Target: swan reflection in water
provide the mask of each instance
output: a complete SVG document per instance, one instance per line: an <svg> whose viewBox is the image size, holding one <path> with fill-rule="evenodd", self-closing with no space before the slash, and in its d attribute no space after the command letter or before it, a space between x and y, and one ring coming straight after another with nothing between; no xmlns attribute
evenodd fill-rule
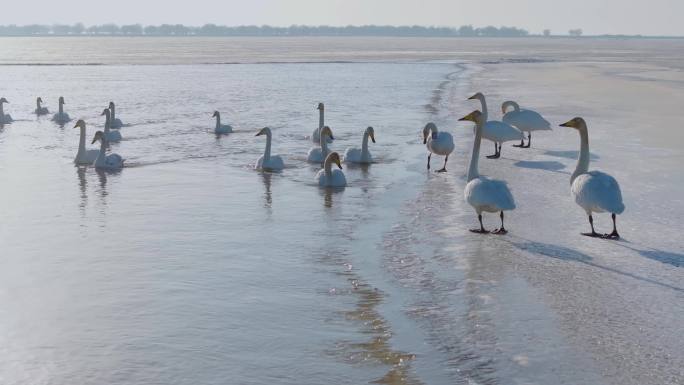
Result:
<svg viewBox="0 0 684 385"><path fill-rule="evenodd" d="M79 184L80 198L80 202L79 207L84 210L87 205L87 184L86 175L87 167L80 166L76 167L78 180Z"/></svg>
<svg viewBox="0 0 684 385"><path fill-rule="evenodd" d="M262 172L261 174L263 183L265 188L264 195L265 200L264 207L270 209L272 206L272 193L271 189L272 181L272 173L268 172Z"/></svg>

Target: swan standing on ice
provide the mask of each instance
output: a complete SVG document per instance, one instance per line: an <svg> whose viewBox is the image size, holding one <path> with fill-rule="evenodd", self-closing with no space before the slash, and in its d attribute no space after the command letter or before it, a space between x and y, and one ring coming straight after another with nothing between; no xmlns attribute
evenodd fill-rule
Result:
<svg viewBox="0 0 684 385"><path fill-rule="evenodd" d="M307 157L307 161L311 163L320 163L324 161L329 154L329 150L327 144L329 139L334 139L332 131L329 126L324 126L321 130L319 140L320 147L315 147L310 149Z"/></svg>
<svg viewBox="0 0 684 385"><path fill-rule="evenodd" d="M362 145L361 149L355 148L348 148L345 153L344 158L344 163L351 163L368 164L372 163L372 158L371 154L368 149L368 138L370 137L373 143L375 143L374 132L374 128L369 126L365 131L363 136Z"/></svg>
<svg viewBox="0 0 684 385"><path fill-rule="evenodd" d="M108 142L120 142L122 138L121 132L117 131L110 131L111 125L111 113L109 109L105 108L100 116L104 115L106 117L104 129L104 135Z"/></svg>
<svg viewBox="0 0 684 385"><path fill-rule="evenodd" d="M531 132L539 130L551 130L550 123L534 110L520 109L518 103L511 101L507 101L503 103L501 108L503 116L502 121L519 129L520 131L528 133L528 141L527 145L524 144L524 140L522 138L519 145L514 145L515 147L526 148L530 148L531 144ZM513 107L513 111L507 112L508 107Z"/></svg>
<svg viewBox="0 0 684 385"><path fill-rule="evenodd" d="M78 151L76 156L73 162L78 165L90 165L95 161L98 156L100 151L96 150L86 150L85 143L86 145L86 124L84 120L78 120L74 128L80 128L80 135Z"/></svg>
<svg viewBox="0 0 684 385"><path fill-rule="evenodd" d="M216 119L215 134L219 135L222 134L226 134L231 133L233 132L233 128L229 125L225 125L221 124L221 120L219 111L214 111L213 115Z"/></svg>
<svg viewBox="0 0 684 385"><path fill-rule="evenodd" d="M53 121L57 122L58 123L66 123L70 121L71 120L68 114L64 112L63 107L65 103L63 97L59 97L59 102L58 113L54 114L53 117Z"/></svg>
<svg viewBox="0 0 684 385"><path fill-rule="evenodd" d="M315 143L319 143L320 141L320 130L325 126L324 121L324 110L325 108L323 103L319 103L317 107L317 110L319 110L319 124L318 128L314 130L311 136L311 140ZM333 137L329 138L328 138L327 142L330 143L333 141Z"/></svg>
<svg viewBox="0 0 684 385"><path fill-rule="evenodd" d="M8 124L13 122L13 121L12 117L8 114L4 114L3 105L6 103L10 103L3 97L1 98L0 99L0 124Z"/></svg>
<svg viewBox="0 0 684 385"><path fill-rule="evenodd" d="M111 117L110 128L117 129L122 127L123 125L122 121L120 119L116 118L115 111L115 105L113 101L109 101L109 107L108 107L111 112Z"/></svg>
<svg viewBox="0 0 684 385"><path fill-rule="evenodd" d="M255 169L259 170L276 171L284 169L284 163L282 158L278 155L271 155L272 132L269 127L265 127L259 131L256 136L266 135L266 145L264 153L257 161L255 165Z"/></svg>
<svg viewBox="0 0 684 385"><path fill-rule="evenodd" d="M105 135L102 131L97 131L93 139L92 144L99 140L101 142L101 146L97 157L95 161L95 166L97 169L112 170L118 170L123 168L124 160L120 155L116 154L112 154L106 155L106 150L108 145L108 141Z"/></svg>
<svg viewBox="0 0 684 385"><path fill-rule="evenodd" d="M427 164L427 169L430 170L430 162L432 154L445 155L444 167L436 172L446 172L446 166L449 154L453 151L455 147L452 135L445 132L439 132L435 124L433 123L428 123L423 130L423 144L425 144L429 152Z"/></svg>
<svg viewBox="0 0 684 385"><path fill-rule="evenodd" d="M41 97L38 97L36 101L36 104L37 106L34 112L35 112L36 115L44 115L49 114L49 111L47 107L42 107L41 105L43 102Z"/></svg>
<svg viewBox="0 0 684 385"><path fill-rule="evenodd" d="M619 239L619 235L616 228L616 215L622 213L625 208L622 199L621 191L618 182L611 176L599 171L588 171L590 159L588 131L586 123L583 118L577 117L559 126L575 128L579 131L581 142L581 147L577 165L571 177L571 191L577 204L584 209L588 216L591 227L591 233L581 233L586 236ZM613 223L613 230L611 234L600 235L594 231L592 212L600 213L610 211Z"/></svg>
<svg viewBox="0 0 684 385"><path fill-rule="evenodd" d="M340 157L337 152L331 152L326 158L324 164L324 168L317 173L316 178L320 187L346 187L346 179L341 167ZM332 170L332 165L333 163L337 165L339 169Z"/></svg>
<svg viewBox="0 0 684 385"><path fill-rule="evenodd" d="M478 164L482 135L486 120L485 115L477 110L458 120L461 121L471 121L476 123L475 137L473 147L467 178L467 184L464 191L465 200L473 207L478 215L478 219L480 224L480 228L469 230L476 233L487 233L482 222L482 212L500 212L501 228L492 232L496 234L506 234L507 231L504 226L504 211L515 209L515 204L513 196L504 181L494 180L479 175Z"/></svg>
<svg viewBox="0 0 684 385"><path fill-rule="evenodd" d="M485 96L480 92L479 92L467 99L470 100L477 100L481 101L482 113L485 123L482 134L484 138L494 142L495 146L495 153L486 157L490 159L500 159L502 143L508 141L523 139L523 134L514 127L509 124L499 121L488 120L488 110Z"/></svg>

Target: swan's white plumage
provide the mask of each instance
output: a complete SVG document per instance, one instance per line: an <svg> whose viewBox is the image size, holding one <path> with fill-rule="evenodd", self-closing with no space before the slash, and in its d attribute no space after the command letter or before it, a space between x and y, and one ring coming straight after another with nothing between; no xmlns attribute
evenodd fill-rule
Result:
<svg viewBox="0 0 684 385"><path fill-rule="evenodd" d="M255 169L260 170L276 171L284 169L284 161L280 155L271 155L271 151L272 133L269 127L265 127L255 136L266 135L267 138L266 143L265 150L263 155L259 157L255 165Z"/></svg>
<svg viewBox="0 0 684 385"><path fill-rule="evenodd" d="M490 120L486 122L482 132L482 137L489 140L494 142L501 143L509 141L520 140L522 139L522 133L517 129L509 124L499 121L494 121Z"/></svg>
<svg viewBox="0 0 684 385"><path fill-rule="evenodd" d="M369 137L375 144L374 131L373 127L368 127L365 131L363 136L361 148L349 148L345 151L344 158L343 157L345 163L350 163L369 164L373 162L372 156L368 148L368 141Z"/></svg>
<svg viewBox="0 0 684 385"><path fill-rule="evenodd" d="M502 119L503 122L513 126L522 131L526 132L542 130L551 130L551 124L538 113L531 110L521 109L510 111L505 113Z"/></svg>
<svg viewBox="0 0 684 385"><path fill-rule="evenodd" d="M65 103L63 97L59 97L59 109L57 113L53 115L53 121L57 122L58 123L66 123L72 120L71 119L69 115L69 114L63 111L63 107Z"/></svg>
<svg viewBox="0 0 684 385"><path fill-rule="evenodd" d="M114 153L108 155L106 154L107 146L107 139L102 131L97 131L92 143L94 143L99 140L101 143L100 152L99 150L98 156L95 161L95 167L99 169L110 170L118 170L124 167L124 159L119 155Z"/></svg>
<svg viewBox="0 0 684 385"><path fill-rule="evenodd" d="M47 107L44 107L40 104L42 104L42 100L39 96L36 101L37 106L34 112L37 115L44 115L49 114L49 111Z"/></svg>
<svg viewBox="0 0 684 385"><path fill-rule="evenodd" d="M78 165L90 165L94 163L98 156L100 151L95 149L90 150L86 149L85 145L86 139L86 125L83 120L79 120L73 128L80 128L79 146L78 149L77 154L73 162Z"/></svg>
<svg viewBox="0 0 684 385"><path fill-rule="evenodd" d="M316 178L320 187L346 187L346 178L341 168L339 153L333 152L326 157L323 169L317 173ZM339 169L332 169L333 164L337 165Z"/></svg>
<svg viewBox="0 0 684 385"><path fill-rule="evenodd" d="M111 112L111 119L110 128L117 129L123 127L123 123L122 123L121 119L117 118L116 115L115 105L113 101L109 103L109 108Z"/></svg>
<svg viewBox="0 0 684 385"><path fill-rule="evenodd" d="M622 200L622 196L619 184L613 177L605 173L598 171L589 171L589 172L578 175L572 183L571 190L577 204L585 210L589 214L596 211L597 213L606 212L620 214L624 212L625 207Z"/></svg>
<svg viewBox="0 0 684 385"><path fill-rule="evenodd" d="M472 206L478 214L485 212L495 212L512 210L516 208L514 199L507 185L504 181L490 179L484 176L480 176L467 183L464 192L465 201Z"/></svg>
<svg viewBox="0 0 684 385"><path fill-rule="evenodd" d="M320 147L314 147L309 150L307 156L307 161L311 163L320 163L324 162L326 158L330 153L330 151L327 146L328 139L333 138L332 131L328 126L324 126L321 130L322 135L319 139L319 143Z"/></svg>
<svg viewBox="0 0 684 385"><path fill-rule="evenodd" d="M452 135L446 132L438 131L437 127L432 123L428 123L424 129L424 141L428 150L432 153L445 156L450 154L455 148Z"/></svg>
<svg viewBox="0 0 684 385"><path fill-rule="evenodd" d="M105 115L105 119L104 134L108 142L119 142L122 140L122 136L120 132L116 130L114 131L111 130L111 111L106 107L101 115Z"/></svg>
<svg viewBox="0 0 684 385"><path fill-rule="evenodd" d="M311 137L312 142L317 143L321 142L320 141L320 130L325 126L324 119L324 110L325 108L323 103L319 103L317 108L319 111L319 124L318 128L314 129L312 134ZM330 143L334 140L332 138L328 138L326 142Z"/></svg>
<svg viewBox="0 0 684 385"><path fill-rule="evenodd" d="M214 132L218 135L232 133L234 128L230 125L221 123L221 117L219 111L215 111L213 115L216 119L216 123Z"/></svg>
<svg viewBox="0 0 684 385"><path fill-rule="evenodd" d="M13 118L9 114L5 114L4 111L3 106L5 103L9 103L4 97L0 99L0 124L9 124L13 122Z"/></svg>

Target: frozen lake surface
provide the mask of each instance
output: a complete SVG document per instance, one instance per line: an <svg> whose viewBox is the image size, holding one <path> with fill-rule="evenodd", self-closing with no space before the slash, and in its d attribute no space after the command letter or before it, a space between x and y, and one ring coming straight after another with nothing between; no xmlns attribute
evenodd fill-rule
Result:
<svg viewBox="0 0 684 385"><path fill-rule="evenodd" d="M230 39L4 38L0 44L9 53L0 60L0 91L15 122L0 129L0 255L0 382L4 384L322 384L386 383L391 384L681 384L684 380L684 258L680 219L684 214L684 152L681 148L684 94L684 42L678 40L408 39ZM577 132L563 127L534 136L532 149L522 150L504 144L502 160L481 160L481 173L508 181L519 207L507 217L508 236L478 236L467 231L478 219L462 198L473 127L455 121L480 105L464 100L477 90L489 96L490 116L499 117L499 103L510 98L543 113L555 125L581 114L588 121L593 165L619 179L627 209L618 219L621 242L584 238L589 223L568 192L579 144ZM32 114L37 95L54 111L60 95L70 116L87 120L89 139L103 124L101 110L115 100L124 140L111 148L127 160L121 173L105 173L72 164L79 140L73 121L63 127ZM334 192L318 188L314 177L320 166L305 163L319 101L326 102L326 122L335 134L334 151L360 145L363 129L374 126L377 142L369 147L377 163L365 168L344 166L348 187ZM444 174L427 173L420 131L428 120L454 135L456 147ZM273 152L283 155L288 168L274 174L252 170L266 142L253 134L266 125L273 129ZM213 132L215 108L237 132L218 138ZM609 216L596 216L599 231L609 230ZM498 218L488 215L484 225L494 228Z"/></svg>

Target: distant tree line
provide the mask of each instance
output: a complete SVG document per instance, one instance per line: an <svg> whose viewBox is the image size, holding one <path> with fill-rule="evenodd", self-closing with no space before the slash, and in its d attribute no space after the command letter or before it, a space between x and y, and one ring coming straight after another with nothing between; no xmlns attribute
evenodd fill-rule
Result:
<svg viewBox="0 0 684 385"><path fill-rule="evenodd" d="M254 26L236 26L232 27L209 24L198 27L187 26L179 24L164 24L156 26L151 25L145 26L139 24L123 25L110 24L85 26L81 23L70 25L10 25L0 26L0 36L384 36L429 37L522 37L530 35L527 30L513 27L498 27L490 26L478 28L469 25L458 28L414 26L377 26L373 25L336 27L328 26L305 26L295 25L288 27Z"/></svg>

